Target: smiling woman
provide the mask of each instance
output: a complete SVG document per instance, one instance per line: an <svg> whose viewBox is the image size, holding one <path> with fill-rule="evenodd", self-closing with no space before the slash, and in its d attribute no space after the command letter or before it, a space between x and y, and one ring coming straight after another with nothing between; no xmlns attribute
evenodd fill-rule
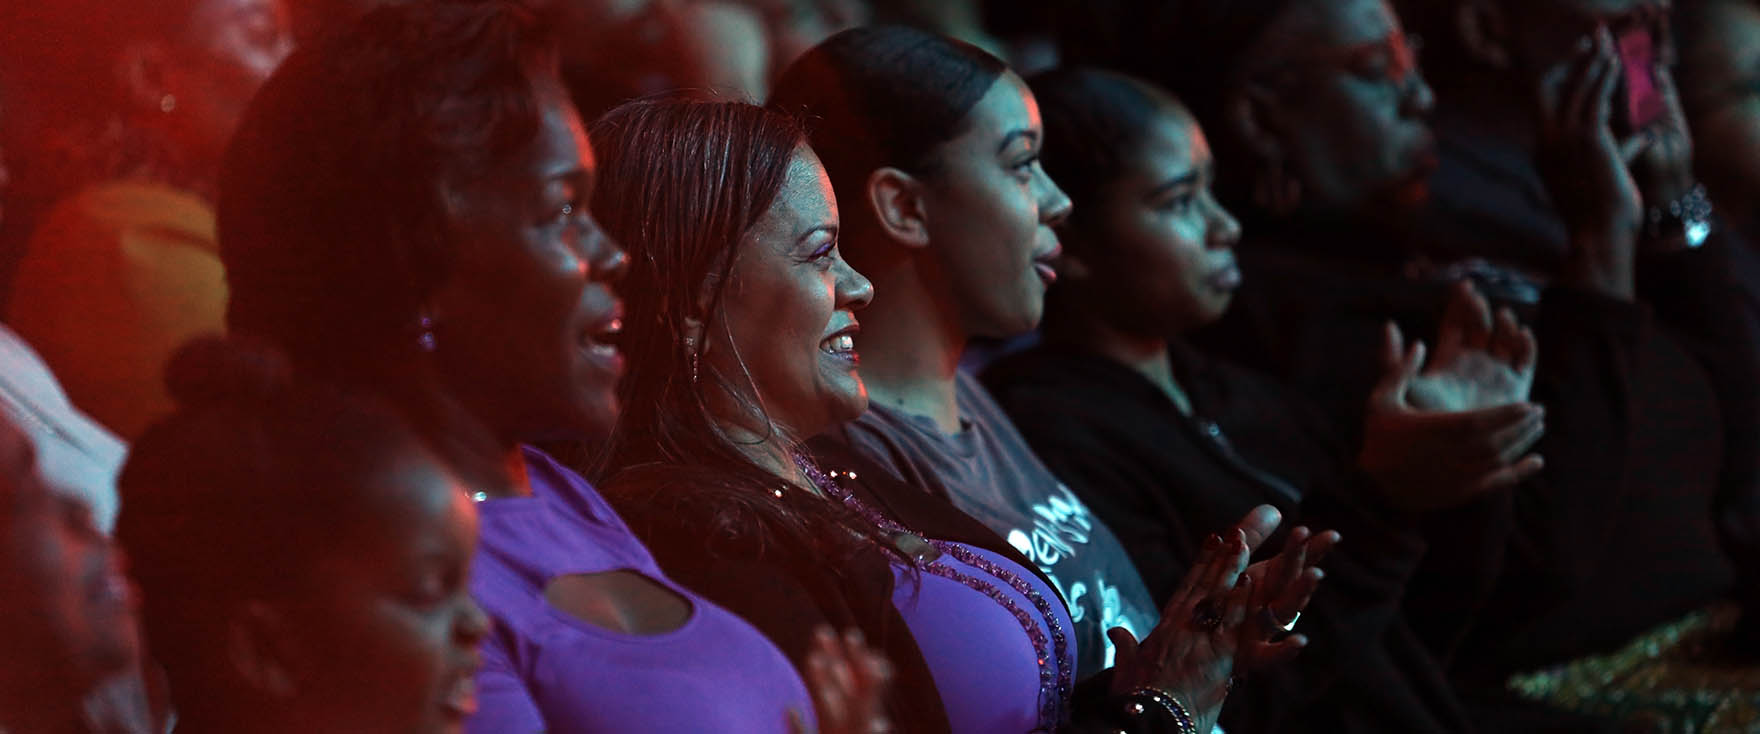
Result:
<svg viewBox="0 0 1760 734"><path fill-rule="evenodd" d="M1172 601L1167 619L1116 674L1076 693L1078 640L1073 619L1053 581L1017 549L946 500L904 482L835 441L800 441L860 416L867 399L851 344L857 317L873 295L868 281L843 261L838 238L844 226L830 179L792 116L736 102L677 98L630 103L595 122L592 136L605 168L593 205L632 252L628 346L633 363L619 390L626 408L600 467L613 500L670 574L755 623L799 664L806 647L799 630L816 623L858 629L883 650L898 673L885 709L892 722L909 732L1051 732L1105 724L1133 731L1193 731L1178 723L1208 722L1219 705L1251 582L1235 587L1249 548L1244 533L1216 539ZM1020 135L1009 135L1008 153L1032 148ZM1018 227L1027 243L1042 241L1032 227ZM1031 274L1029 258L1019 258L1017 274Z"/></svg>
<svg viewBox="0 0 1760 734"><path fill-rule="evenodd" d="M807 689L782 654L750 625L669 579L590 484L527 443L542 440L597 440L617 420L624 308L613 287L628 265L622 250L601 231L590 209L599 168L578 114L562 89L546 24L514 0L444 0L382 7L291 56L253 102L228 157L220 209L220 235L232 291L228 325L279 344L299 369L385 398L459 476L482 514L482 543L473 564L470 591L496 622L477 681L478 709L466 725L477 732L781 731L791 713L814 719ZM713 691L683 706L670 701L678 690Z"/></svg>

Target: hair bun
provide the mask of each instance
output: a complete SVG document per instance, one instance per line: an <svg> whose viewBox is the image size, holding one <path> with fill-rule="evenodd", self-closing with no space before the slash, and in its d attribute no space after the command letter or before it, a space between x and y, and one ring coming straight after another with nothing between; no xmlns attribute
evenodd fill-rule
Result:
<svg viewBox="0 0 1760 734"><path fill-rule="evenodd" d="M166 386L174 399L183 406L197 406L264 399L286 389L291 382L292 368L279 350L258 340L247 340L235 337L207 336L197 338L183 345L168 362L165 377Z"/></svg>

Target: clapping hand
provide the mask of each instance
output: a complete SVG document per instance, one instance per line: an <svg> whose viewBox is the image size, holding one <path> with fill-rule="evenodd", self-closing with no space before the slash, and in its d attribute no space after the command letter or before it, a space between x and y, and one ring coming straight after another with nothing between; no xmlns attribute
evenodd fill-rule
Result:
<svg viewBox="0 0 1760 734"><path fill-rule="evenodd" d="M1194 565L1164 607L1159 622L1140 643L1122 626L1107 632L1118 653L1112 688L1113 695L1126 695L1146 687L1173 694L1187 708L1199 731L1208 732L1213 727L1229 690L1240 626L1245 619L1254 582L1244 574L1251 553L1245 535L1237 528L1224 537L1212 534L1205 542Z"/></svg>
<svg viewBox="0 0 1760 734"><path fill-rule="evenodd" d="M1521 325L1509 308L1500 309L1494 317L1489 304L1467 280L1456 283L1438 332L1437 346L1420 373L1411 380L1407 397L1413 406L1428 412L1463 412L1527 402L1532 387L1538 348L1531 331Z"/></svg>
<svg viewBox="0 0 1760 734"><path fill-rule="evenodd" d="M822 626L814 632L813 648L806 659L806 681L813 699L820 734L876 734L892 731L883 710L883 701L892 675L890 664L865 644L859 631L853 629L840 636ZM807 734L807 728L798 711L789 711L788 730L791 734Z"/></svg>
<svg viewBox="0 0 1760 734"><path fill-rule="evenodd" d="M1145 686L1172 693L1189 706L1199 731L1209 731L1229 690L1234 669L1255 669L1291 658L1307 643L1299 634L1272 641L1305 606L1323 575L1314 565L1338 540L1338 533L1309 534L1306 528L1297 528L1278 557L1247 566L1252 553L1277 527L1281 519L1277 509L1261 504L1224 535L1210 535L1177 592L1168 600L1157 626L1140 645L1127 630L1117 627L1108 633L1118 651L1118 663L1112 687L1115 694L1125 694Z"/></svg>
<svg viewBox="0 0 1760 734"><path fill-rule="evenodd" d="M1479 338L1461 335L1447 362L1427 383L1425 400L1443 408L1453 406L1465 409L1453 411L1426 410L1414 404L1413 386L1423 382L1426 350L1421 341L1407 347L1397 325L1386 325L1383 360L1386 372L1369 399L1359 465L1375 479L1392 506L1411 511L1428 511L1459 506L1488 491L1513 485L1543 469L1543 458L1528 452L1544 433L1544 408L1524 401L1481 407L1481 403L1498 395L1525 395L1532 382L1533 337L1515 326L1513 318L1505 316L1484 347L1472 348ZM1449 326L1444 325L1444 339L1453 342Z"/></svg>
<svg viewBox="0 0 1760 734"><path fill-rule="evenodd" d="M1252 564L1245 573L1255 579L1254 592L1248 603L1249 615L1241 627L1236 657L1236 668L1244 673L1258 671L1293 659L1307 645L1308 639L1302 634L1289 634L1324 577L1324 573L1317 565L1342 538L1336 531L1312 532L1306 526L1297 526L1291 530L1280 553L1272 558ZM1271 509L1263 505L1257 512Z"/></svg>

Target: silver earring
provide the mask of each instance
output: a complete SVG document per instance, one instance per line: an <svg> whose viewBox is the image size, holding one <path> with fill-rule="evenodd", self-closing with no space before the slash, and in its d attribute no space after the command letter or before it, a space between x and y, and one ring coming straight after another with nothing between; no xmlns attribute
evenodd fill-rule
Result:
<svg viewBox="0 0 1760 734"><path fill-rule="evenodd" d="M691 336L686 336L683 340L683 345L689 357L690 363L691 380L694 385L699 381L699 358L695 343L695 338Z"/></svg>
<svg viewBox="0 0 1760 734"><path fill-rule="evenodd" d="M418 321L419 331L416 341L420 349L425 352L432 352L436 349L437 341L434 331L434 322L429 316L421 316Z"/></svg>

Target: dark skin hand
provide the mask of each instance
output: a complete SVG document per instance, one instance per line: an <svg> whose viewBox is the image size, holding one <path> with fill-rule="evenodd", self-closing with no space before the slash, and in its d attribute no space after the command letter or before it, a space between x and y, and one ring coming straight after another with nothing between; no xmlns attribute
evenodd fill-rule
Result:
<svg viewBox="0 0 1760 734"><path fill-rule="evenodd" d="M1307 526L1297 526L1291 530L1280 553L1272 558L1252 564L1244 574L1259 580L1248 602L1249 617L1241 626L1235 663L1237 670L1247 674L1292 660L1308 643L1307 637L1299 634L1282 636L1285 626L1292 622L1308 604L1325 574L1317 565L1343 537L1335 531L1312 532ZM1280 513L1269 505L1260 505L1235 526L1243 532L1250 547L1256 549L1273 533L1281 520Z"/></svg>
<svg viewBox="0 0 1760 734"><path fill-rule="evenodd" d="M1338 539L1338 533L1309 534L1306 528L1297 528L1282 554L1249 567L1250 554L1276 529L1281 517L1271 506L1259 506L1223 535L1210 535L1178 590L1167 601L1158 624L1141 643L1122 627L1108 631L1119 655L1111 691L1119 696L1147 686L1171 693L1189 710L1199 731L1210 731L1220 713L1235 669L1248 670L1292 659L1307 642L1296 634L1274 641L1284 625L1306 606L1323 574L1313 566ZM1213 615L1217 623L1208 627L1198 618ZM1209 614L1198 614L1203 606Z"/></svg>
<svg viewBox="0 0 1760 734"><path fill-rule="evenodd" d="M1611 115L1622 70L1611 34L1604 26L1580 42L1576 55L1543 73L1536 93L1541 129L1540 169L1571 234L1573 252L1563 277L1567 283L1622 300L1633 300L1635 257L1640 247L1660 252L1685 244L1671 241L1641 242L1639 236L1646 204L1659 207L1682 198L1694 184L1691 170L1692 144L1671 71L1661 63L1654 70L1657 92L1663 100L1664 114L1656 122L1621 141L1616 139L1611 126Z"/></svg>
<svg viewBox="0 0 1760 734"><path fill-rule="evenodd" d="M1426 367L1426 348L1421 341L1407 347L1397 326L1387 323L1383 357L1385 374L1372 393L1366 415L1359 465L1376 480L1390 504L1403 510L1420 512L1457 507L1487 492L1514 485L1544 468L1542 457L1527 453L1545 433L1544 409L1527 401L1538 354L1533 336L1506 308L1493 318L1489 304L1468 285L1459 283L1439 329L1437 354Z"/></svg>
<svg viewBox="0 0 1760 734"><path fill-rule="evenodd" d="M814 631L813 647L806 660L806 684L812 696L818 723L817 734L877 734L894 731L883 711L883 701L892 676L891 666L883 657L866 645L860 630L850 629L840 636L827 627L820 627ZM799 711L790 711L787 730L792 734L808 734L808 729Z"/></svg>
<svg viewBox="0 0 1760 734"><path fill-rule="evenodd" d="M1413 406L1431 412L1458 412L1527 401L1532 387L1538 352L1537 343L1531 331L1519 323L1513 311L1505 307L1494 314L1487 300L1466 280L1456 283L1439 328L1436 348L1411 386L1408 396Z"/></svg>

